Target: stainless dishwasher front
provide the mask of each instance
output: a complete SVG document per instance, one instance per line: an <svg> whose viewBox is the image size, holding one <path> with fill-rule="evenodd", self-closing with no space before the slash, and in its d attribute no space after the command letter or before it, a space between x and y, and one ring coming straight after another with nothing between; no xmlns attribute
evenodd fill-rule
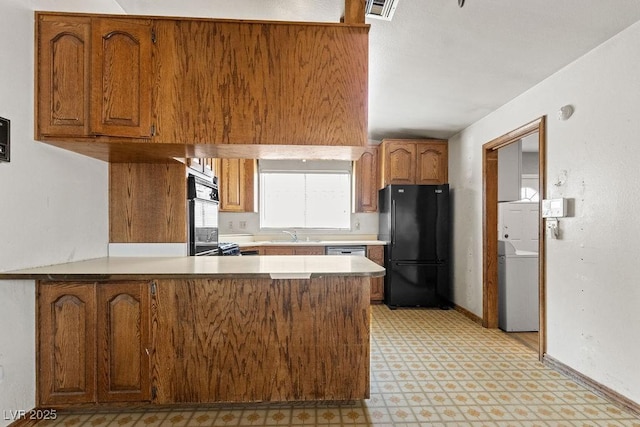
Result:
<svg viewBox="0 0 640 427"><path fill-rule="evenodd" d="M359 245L357 246L327 246L325 253L327 255L347 255L362 256L366 256L366 247Z"/></svg>

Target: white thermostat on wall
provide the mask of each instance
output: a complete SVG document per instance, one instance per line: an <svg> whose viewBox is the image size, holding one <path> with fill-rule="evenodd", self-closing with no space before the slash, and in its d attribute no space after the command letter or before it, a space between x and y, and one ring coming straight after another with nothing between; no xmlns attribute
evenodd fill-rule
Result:
<svg viewBox="0 0 640 427"><path fill-rule="evenodd" d="M542 201L542 218L558 218L567 216L567 199L563 198L559 198L557 199L546 199Z"/></svg>

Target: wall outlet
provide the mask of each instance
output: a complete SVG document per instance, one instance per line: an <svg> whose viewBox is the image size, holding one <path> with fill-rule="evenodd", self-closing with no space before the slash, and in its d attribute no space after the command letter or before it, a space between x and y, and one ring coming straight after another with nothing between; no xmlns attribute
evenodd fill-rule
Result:
<svg viewBox="0 0 640 427"><path fill-rule="evenodd" d="M247 226L247 225L246 221L239 221L239 227L241 230L245 230Z"/></svg>
<svg viewBox="0 0 640 427"><path fill-rule="evenodd" d="M547 218L546 221L546 225L547 235L552 239L558 239L559 237L559 222L557 218Z"/></svg>
<svg viewBox="0 0 640 427"><path fill-rule="evenodd" d="M229 221L228 223L228 227L229 229L233 229L233 221Z"/></svg>

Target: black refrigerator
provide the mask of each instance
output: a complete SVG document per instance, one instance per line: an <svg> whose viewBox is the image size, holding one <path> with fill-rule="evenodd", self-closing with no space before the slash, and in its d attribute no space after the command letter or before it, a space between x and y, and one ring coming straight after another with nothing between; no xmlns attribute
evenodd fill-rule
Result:
<svg viewBox="0 0 640 427"><path fill-rule="evenodd" d="M385 304L391 308L402 307L447 307L451 299L449 279L449 248L450 244L449 219L449 185L391 185L379 190L379 239L387 242L385 249L385 261L386 273L384 281Z"/></svg>

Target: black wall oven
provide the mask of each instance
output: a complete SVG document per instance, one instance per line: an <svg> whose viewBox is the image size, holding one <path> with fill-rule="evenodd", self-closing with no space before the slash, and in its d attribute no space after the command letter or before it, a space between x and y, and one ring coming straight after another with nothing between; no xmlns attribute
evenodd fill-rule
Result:
<svg viewBox="0 0 640 427"><path fill-rule="evenodd" d="M199 256L218 255L218 219L219 197L218 191L217 178L213 176L209 181L193 175L188 175L187 180L188 214L188 243L190 256Z"/></svg>

